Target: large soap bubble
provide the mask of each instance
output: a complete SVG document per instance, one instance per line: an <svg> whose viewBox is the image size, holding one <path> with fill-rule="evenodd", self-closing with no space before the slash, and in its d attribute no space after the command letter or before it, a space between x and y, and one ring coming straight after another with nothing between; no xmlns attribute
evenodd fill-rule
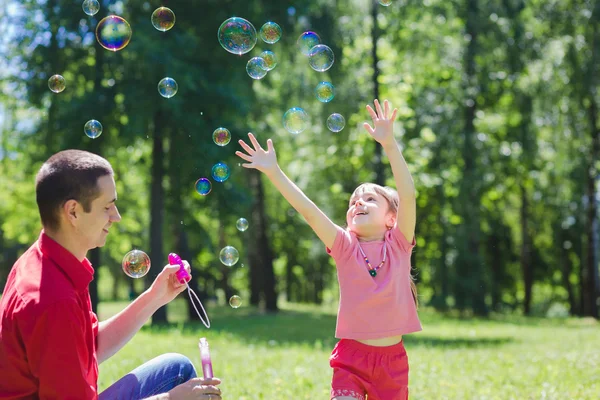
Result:
<svg viewBox="0 0 600 400"><path fill-rule="evenodd" d="M222 47L230 53L239 55L247 53L253 49L257 42L257 35L256 30L250 22L242 18L236 17L232 17L222 23L218 30L218 40Z"/></svg>

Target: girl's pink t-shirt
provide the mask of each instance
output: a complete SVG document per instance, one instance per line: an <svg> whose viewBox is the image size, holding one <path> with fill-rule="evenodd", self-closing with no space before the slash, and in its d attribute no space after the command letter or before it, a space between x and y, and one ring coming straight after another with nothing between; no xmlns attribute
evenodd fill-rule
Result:
<svg viewBox="0 0 600 400"><path fill-rule="evenodd" d="M340 297L335 338L367 340L406 334L422 330L410 286L410 258L415 242L409 243L403 234L396 227L387 231L383 241L359 242L373 268L383 260L384 243L387 248L386 261L374 277L370 276L368 267L360 251L358 237L350 231L339 228L332 248L326 250L335 260L340 291Z"/></svg>

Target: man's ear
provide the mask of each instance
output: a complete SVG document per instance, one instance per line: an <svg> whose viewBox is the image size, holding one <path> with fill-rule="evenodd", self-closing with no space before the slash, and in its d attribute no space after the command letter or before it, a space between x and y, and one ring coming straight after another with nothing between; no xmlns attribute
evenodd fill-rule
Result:
<svg viewBox="0 0 600 400"><path fill-rule="evenodd" d="M66 201L63 205L61 209L61 218L63 218L67 221L72 224L77 220L80 211L79 204L76 200L72 199Z"/></svg>

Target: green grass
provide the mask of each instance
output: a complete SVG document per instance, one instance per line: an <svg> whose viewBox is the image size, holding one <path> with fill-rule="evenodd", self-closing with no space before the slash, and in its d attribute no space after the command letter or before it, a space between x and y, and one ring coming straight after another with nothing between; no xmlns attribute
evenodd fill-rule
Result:
<svg viewBox="0 0 600 400"><path fill-rule="evenodd" d="M598 399L600 392L600 323L589 319L567 319L555 320L500 316L488 320L451 318L422 309L420 313L424 331L404 337L410 361L410 383L411 399L503 399L575 399ZM169 313L177 322L165 327L144 327L123 350L100 366L99 386L102 390L140 364L164 352L179 352L188 356L196 366L200 365L197 343L199 337L206 336L210 343L215 375L223 379L221 387L227 400L262 399L328 399L331 375L328 358L334 344L335 312L311 306L285 305L278 315L263 314L252 308L233 309L213 306L208 309L212 325L209 331L200 323L184 323L181 310L187 306L179 299L170 305ZM124 303L100 303L100 318L105 318L120 310Z"/></svg>

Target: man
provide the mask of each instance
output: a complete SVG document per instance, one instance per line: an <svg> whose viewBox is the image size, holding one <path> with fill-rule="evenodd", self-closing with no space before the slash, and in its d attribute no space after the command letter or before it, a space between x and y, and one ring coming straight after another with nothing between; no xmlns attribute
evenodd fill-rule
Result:
<svg viewBox="0 0 600 400"><path fill-rule="evenodd" d="M43 164L36 178L36 197L43 228L38 240L17 260L9 274L0 304L0 399L154 399L221 399L218 379L199 379L190 360L178 354L164 354L136 369L99 395L97 391L98 364L109 358L124 346L158 308L168 303L186 288L174 278L179 266L166 265L151 286L120 313L100 323L91 308L88 286L95 272L86 257L88 250L103 246L113 224L121 220L116 204L117 196L112 167L103 157L84 151L68 150L55 154Z"/></svg>

